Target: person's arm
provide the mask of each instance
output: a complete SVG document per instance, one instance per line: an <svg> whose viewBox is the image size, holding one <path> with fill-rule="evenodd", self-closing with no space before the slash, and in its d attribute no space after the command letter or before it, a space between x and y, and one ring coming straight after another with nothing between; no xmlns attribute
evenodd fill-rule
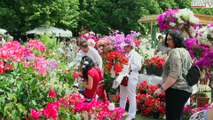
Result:
<svg viewBox="0 0 213 120"><path fill-rule="evenodd" d="M83 87L90 90L93 88L93 79L89 74L88 76L88 82L87 83L85 82L82 83Z"/></svg>
<svg viewBox="0 0 213 120"><path fill-rule="evenodd" d="M75 58L68 66L69 68L79 64L83 56L83 52L80 50L77 54Z"/></svg>
<svg viewBox="0 0 213 120"><path fill-rule="evenodd" d="M209 120L213 120L213 109L211 109L207 111L208 119Z"/></svg>
<svg viewBox="0 0 213 120"><path fill-rule="evenodd" d="M154 93L155 95L159 95L170 87L175 83L177 79L174 78L170 76L169 75L163 85L159 86L161 87L157 89Z"/></svg>
<svg viewBox="0 0 213 120"><path fill-rule="evenodd" d="M175 52L172 52L171 55L168 60L170 61L169 66L170 66L170 70L169 70L170 72L167 78L163 84L162 84L160 88L155 91L154 94L159 95L164 91L171 87L177 80L181 75L181 73L182 69L181 64L182 66L180 58Z"/></svg>
<svg viewBox="0 0 213 120"><path fill-rule="evenodd" d="M98 63L98 67L101 68L102 68L103 62L101 57L97 50L94 48L93 49L95 56L97 64L96 62L97 65Z"/></svg>

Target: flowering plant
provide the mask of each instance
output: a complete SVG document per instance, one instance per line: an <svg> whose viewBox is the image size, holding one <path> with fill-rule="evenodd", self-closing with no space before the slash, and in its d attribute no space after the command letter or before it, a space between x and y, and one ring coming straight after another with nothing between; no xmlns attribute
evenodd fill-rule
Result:
<svg viewBox="0 0 213 120"><path fill-rule="evenodd" d="M204 44L200 44L198 43L198 39L196 38L190 38L185 41L186 46L190 54L190 55L194 60L195 58L194 64L199 66L199 67L201 70L206 69L204 70L211 69L213 68L213 50L212 46L211 46ZM208 74L209 74L207 70L206 75L209 76Z"/></svg>
<svg viewBox="0 0 213 120"><path fill-rule="evenodd" d="M125 55L119 52L115 51L111 52L110 51L107 55L107 60L106 67L108 71L109 71L113 70L115 73L116 76L119 72L121 72L123 68L123 64L124 65L128 63L128 60L125 56Z"/></svg>
<svg viewBox="0 0 213 120"><path fill-rule="evenodd" d="M184 31L184 30L188 33L190 38L193 36L195 36L195 30L199 24L199 19L193 15L195 14L190 10L186 8L184 9L170 9L166 11L159 16L157 20L158 20L158 25L159 23L160 30L170 30L168 29L176 30L180 30Z"/></svg>
<svg viewBox="0 0 213 120"><path fill-rule="evenodd" d="M85 29L86 30L82 30L80 34L80 38L83 38L87 40L88 42L88 40L92 40L96 42L100 39L99 38L96 34L95 36L95 33L91 31L90 33L89 31Z"/></svg>
<svg viewBox="0 0 213 120"><path fill-rule="evenodd" d="M124 114L124 110L119 107L112 110L111 111L108 107L109 105L109 101L102 102L102 101L97 100L93 100L90 102L83 102L86 100L79 94L71 94L62 98L57 101L53 102L49 102L46 107L45 107L41 110L39 110L31 109L30 113L30 117L34 119L44 118L48 119L49 118L55 119L60 118L69 119L73 118L73 116L80 114L80 119L84 118L86 116L91 118L92 119L99 119L97 120L107 119L120 120L121 118ZM69 114L71 115L66 115Z"/></svg>
<svg viewBox="0 0 213 120"><path fill-rule="evenodd" d="M103 51L107 48L111 48L110 49L118 51L122 53L124 52L123 47L122 48L121 43L126 42L126 43L130 43L130 41L133 45L134 43L134 46L138 47L140 44L141 43L139 39L138 41L138 38L140 34L141 33L138 33L134 31L132 31L128 34L126 36L122 33L120 33L117 29L112 35L106 36L99 40L97 44L98 47L101 47L101 54L102 52L106 52L107 51Z"/></svg>
<svg viewBox="0 0 213 120"><path fill-rule="evenodd" d="M119 104L120 96L117 92L116 94L112 95L110 99L113 103L116 103L114 104L118 106Z"/></svg>
<svg viewBox="0 0 213 120"><path fill-rule="evenodd" d="M156 49L152 48L152 43L151 36L146 36L148 37L143 37L141 41L139 42L141 42L140 45L136 48L136 52L137 50L139 54L143 55L144 60L150 59L150 58L154 56L154 52L155 50Z"/></svg>
<svg viewBox="0 0 213 120"><path fill-rule="evenodd" d="M194 113L204 110L208 110L213 108L213 104L207 104L203 107L198 107L189 105L185 106L183 111L184 115L183 118L185 119L189 119Z"/></svg>
<svg viewBox="0 0 213 120"><path fill-rule="evenodd" d="M146 81L142 81L144 82L141 82L137 88L137 97L136 95L137 102L137 106L140 113L145 116L149 116L154 112L158 112L162 114L165 114L165 95L164 93L162 94L158 97L153 95L154 91L158 88L157 86L149 85L148 85Z"/></svg>
<svg viewBox="0 0 213 120"><path fill-rule="evenodd" d="M72 83L72 78L68 77L73 75L69 73L69 74L62 72L61 67L60 69L62 63L56 58L51 60L50 56L47 60L46 52L47 53L45 45L39 41L34 41L32 40L24 46L20 45L17 41L9 42L0 47L0 75L1 73L0 79L0 83L2 87L0 93L2 96L0 108L5 108L0 110L0 119L22 119L26 116L28 116L27 113L33 107L39 108L43 106L48 102L52 100L65 95L68 91L73 92L69 85L73 84ZM36 118L42 113L38 111L32 110ZM35 54L36 51L39 54ZM51 89L49 90L50 85ZM63 79L67 79L66 81ZM18 113L20 114L13 114Z"/></svg>
<svg viewBox="0 0 213 120"><path fill-rule="evenodd" d="M203 44L212 45L213 43L213 22L212 24L208 24L208 25L203 27L199 29L198 29L197 33L197 37L199 41L199 43Z"/></svg>
<svg viewBox="0 0 213 120"><path fill-rule="evenodd" d="M161 68L165 62L165 59L164 58L160 58L159 56L155 57L150 58L150 60L145 61L144 65L145 63L145 66L149 67L160 68Z"/></svg>

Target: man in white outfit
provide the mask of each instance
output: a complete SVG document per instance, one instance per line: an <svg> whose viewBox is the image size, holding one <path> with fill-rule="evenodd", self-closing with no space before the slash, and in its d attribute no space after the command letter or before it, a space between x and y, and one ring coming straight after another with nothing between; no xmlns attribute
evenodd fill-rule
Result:
<svg viewBox="0 0 213 120"><path fill-rule="evenodd" d="M125 109L126 105L127 96L129 99L129 104L130 106L128 111L128 115L126 119L127 120L131 120L135 118L137 108L136 101L136 89L137 85L139 78L138 80L139 74L139 70L141 69L142 65L142 57L139 53L135 51L134 47L134 43L132 42L130 43L123 43L122 46L123 46L126 53L126 56L128 60L129 71L129 75L128 86L126 86L120 85L120 107L124 109Z"/></svg>
<svg viewBox="0 0 213 120"><path fill-rule="evenodd" d="M77 54L76 58L75 59L71 64L71 66L80 63L82 57L84 56L88 56L92 59L95 64L95 67L102 69L102 66L103 62L101 57L97 50L95 48L88 46L88 45L87 41L83 40L81 40L78 44L80 50Z"/></svg>

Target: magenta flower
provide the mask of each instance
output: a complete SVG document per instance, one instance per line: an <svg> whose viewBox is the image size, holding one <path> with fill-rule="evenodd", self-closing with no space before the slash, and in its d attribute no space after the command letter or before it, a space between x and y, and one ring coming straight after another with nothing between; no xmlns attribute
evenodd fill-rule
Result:
<svg viewBox="0 0 213 120"><path fill-rule="evenodd" d="M29 40L29 41L26 48L33 48L37 50L44 51L46 50L46 46L41 42L38 40Z"/></svg>
<svg viewBox="0 0 213 120"><path fill-rule="evenodd" d="M171 22L173 22L177 19L174 17L174 13L175 14L180 10L178 9L168 9L168 10L161 14L159 16L157 19L159 27L160 27L160 30L163 30L161 31L173 28L175 27L172 27L168 24Z"/></svg>
<svg viewBox="0 0 213 120"><path fill-rule="evenodd" d="M73 72L73 76L76 80L76 78L80 78L82 76L76 71Z"/></svg>
<svg viewBox="0 0 213 120"><path fill-rule="evenodd" d="M42 112L38 110L37 112L35 109L31 109L30 112L30 116L34 119L39 119L39 118L42 114Z"/></svg>
<svg viewBox="0 0 213 120"><path fill-rule="evenodd" d="M51 89L48 95L49 97L54 98L57 93L56 91L52 90Z"/></svg>
<svg viewBox="0 0 213 120"><path fill-rule="evenodd" d="M58 116L58 111L60 107L60 104L57 102L52 102L48 103L48 105L44 108L43 112L46 118L51 118L56 119Z"/></svg>

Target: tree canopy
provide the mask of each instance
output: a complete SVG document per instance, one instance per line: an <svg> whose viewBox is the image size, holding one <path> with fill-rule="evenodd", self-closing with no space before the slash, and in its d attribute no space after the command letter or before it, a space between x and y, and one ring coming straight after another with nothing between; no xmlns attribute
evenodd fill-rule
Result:
<svg viewBox="0 0 213 120"><path fill-rule="evenodd" d="M4 0L0 1L1 6L0 9L0 26L10 31L11 32L16 32L21 33L26 31L27 30L32 29L36 27L43 26L50 26L50 25L62 27L71 29L77 27L78 17L79 13L78 8L78 1L76 0L62 0L64 1L58 0Z"/></svg>
<svg viewBox="0 0 213 120"><path fill-rule="evenodd" d="M170 8L189 8L196 13L211 15L213 14L213 9L199 9L191 8L191 0L180 0L176 1L172 0L113 0L52 0L0 0L0 27L6 29L10 32L13 32L21 34L28 30L41 26L55 26L61 28L68 29L73 31L77 34L81 28L83 28L96 32L96 33L107 34L112 30L119 30L125 33L127 33L132 30L139 31L145 31L150 28L148 24L144 24L138 23L138 19L143 16L154 15L159 14L166 10Z"/></svg>

